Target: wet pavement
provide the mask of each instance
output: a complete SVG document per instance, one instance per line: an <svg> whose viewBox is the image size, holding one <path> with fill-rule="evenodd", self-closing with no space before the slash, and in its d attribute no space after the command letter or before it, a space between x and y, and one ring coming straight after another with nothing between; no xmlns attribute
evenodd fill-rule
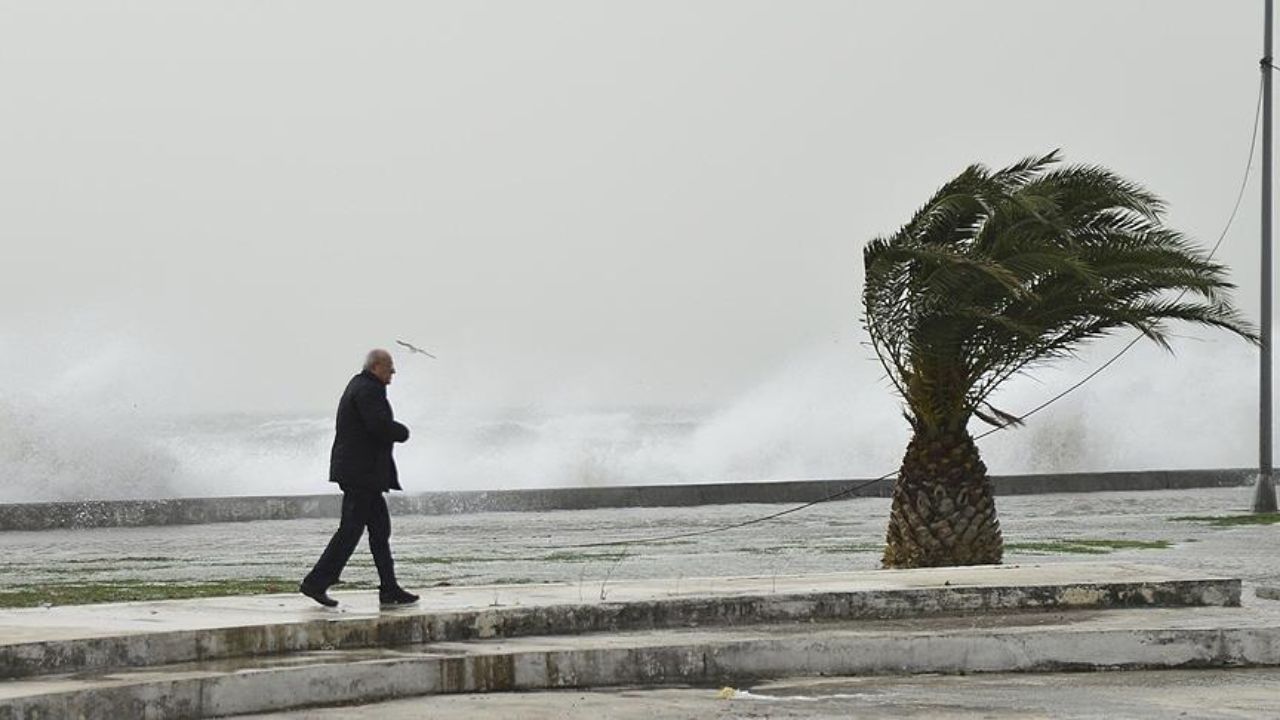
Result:
<svg viewBox="0 0 1280 720"><path fill-rule="evenodd" d="M521 720L584 719L638 720L657 717L673 719L784 718L855 718L873 720L897 718L1026 720L1044 718L1083 720L1107 719L1162 720L1179 717L1212 720L1280 717L1280 668L1219 670L1175 670L1128 672L794 679L781 680L747 688L682 688L475 694L414 698L383 703L243 717L277 720L328 720L340 718L379 718L385 720L417 718L499 720L513 717Z"/></svg>
<svg viewBox="0 0 1280 720"><path fill-rule="evenodd" d="M609 579L630 579L787 574L876 569L890 501L861 498L822 504L771 521L713 534L634 546L578 548L573 545L701 531L758 518L792 506L751 504L670 508L639 508L394 517L392 542L402 582L408 586L567 582L598 585ZM1171 519L1185 515L1211 516L1247 513L1252 489L1238 487L1189 490L1012 496L999 498L999 511L1007 545L1006 562L1115 560L1151 563L1272 584L1280 583L1280 525L1217 526ZM0 591L51 583L180 582L301 578L336 528L336 519L309 519L182 526L0 533ZM363 540L343 578L354 587L376 585L376 575Z"/></svg>

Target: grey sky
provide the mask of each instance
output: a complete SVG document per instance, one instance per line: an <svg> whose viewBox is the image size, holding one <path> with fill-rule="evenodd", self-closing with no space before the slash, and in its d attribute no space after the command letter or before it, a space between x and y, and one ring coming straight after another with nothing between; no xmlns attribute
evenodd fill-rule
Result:
<svg viewBox="0 0 1280 720"><path fill-rule="evenodd" d="M459 404L725 404L808 353L832 353L879 394L858 327L861 243L898 225L937 185L973 160L997 164L1060 146L1070 160L1102 163L1145 183L1171 203L1171 224L1210 241L1222 226L1239 182L1256 91L1262 2L849 2L669 1L409 2L5 2L0 3L0 332L8 384L25 383L106 348L126 359L98 378L108 384L119 375L155 411L327 411L368 347L408 338L441 356L437 363L401 356L398 383ZM1224 252L1243 288L1238 299L1256 314L1256 184Z"/></svg>

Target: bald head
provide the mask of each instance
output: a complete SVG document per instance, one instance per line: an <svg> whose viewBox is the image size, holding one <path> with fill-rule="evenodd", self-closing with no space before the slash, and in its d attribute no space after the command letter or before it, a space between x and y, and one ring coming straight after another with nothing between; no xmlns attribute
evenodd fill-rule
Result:
<svg viewBox="0 0 1280 720"><path fill-rule="evenodd" d="M389 385L393 376L396 372L393 360L389 352L385 349L375 348L367 353L364 364L363 369L374 375L385 384Z"/></svg>

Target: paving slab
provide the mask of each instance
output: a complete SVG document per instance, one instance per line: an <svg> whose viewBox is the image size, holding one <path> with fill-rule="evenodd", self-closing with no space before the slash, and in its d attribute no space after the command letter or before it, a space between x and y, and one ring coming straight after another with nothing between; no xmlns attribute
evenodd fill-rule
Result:
<svg viewBox="0 0 1280 720"><path fill-rule="evenodd" d="M433 694L621 686L732 685L793 676L861 676L920 673L967 673L1160 668L1206 668L1280 664L1280 605L1268 603L1254 606L1030 612L904 619L772 624L725 628L694 628L431 643L395 649L301 653L286 657L245 659L0 682L0 717L16 720L41 717L146 717L158 720L235 715Z"/></svg>
<svg viewBox="0 0 1280 720"><path fill-rule="evenodd" d="M1251 668L1138 671L1111 673L1066 673L888 676L845 678L787 678L737 687L726 693L719 688L665 687L422 696L366 705L289 711L267 715L242 716L243 720L350 720L355 717L382 720L508 720L515 717L524 720L736 720L767 717L771 720L1073 720L1166 720L1185 717L1200 720L1273 720L1280 716L1280 668Z"/></svg>
<svg viewBox="0 0 1280 720"><path fill-rule="evenodd" d="M297 594L58 607L0 611L0 678L328 649L399 646L429 641L627 630L698 625L731 625L793 620L882 618L1031 609L1238 605L1241 594L1241 581L1134 563L1072 563L744 577L688 578L660 581L620 581L599 586L578 584L474 586L428 589L417 607L380 612L373 592L337 592L342 605L335 613Z"/></svg>

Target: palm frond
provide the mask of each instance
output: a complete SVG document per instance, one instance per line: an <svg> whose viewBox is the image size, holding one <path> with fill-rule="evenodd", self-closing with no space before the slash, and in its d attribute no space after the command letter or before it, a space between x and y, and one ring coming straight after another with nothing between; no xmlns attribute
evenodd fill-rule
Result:
<svg viewBox="0 0 1280 720"><path fill-rule="evenodd" d="M872 240L865 248L864 321L876 352L917 426L960 427L972 417L1008 425L1010 418L986 404L986 398L1008 378L1038 364L1074 354L1082 344L1123 328L1134 328L1156 343L1169 348L1168 323L1183 322L1223 329L1254 341L1257 334L1231 303L1227 268L1211 260L1191 240L1162 224L1164 202L1143 187L1096 165L1062 165L1056 150L995 171L974 164L941 187L898 232Z"/></svg>

